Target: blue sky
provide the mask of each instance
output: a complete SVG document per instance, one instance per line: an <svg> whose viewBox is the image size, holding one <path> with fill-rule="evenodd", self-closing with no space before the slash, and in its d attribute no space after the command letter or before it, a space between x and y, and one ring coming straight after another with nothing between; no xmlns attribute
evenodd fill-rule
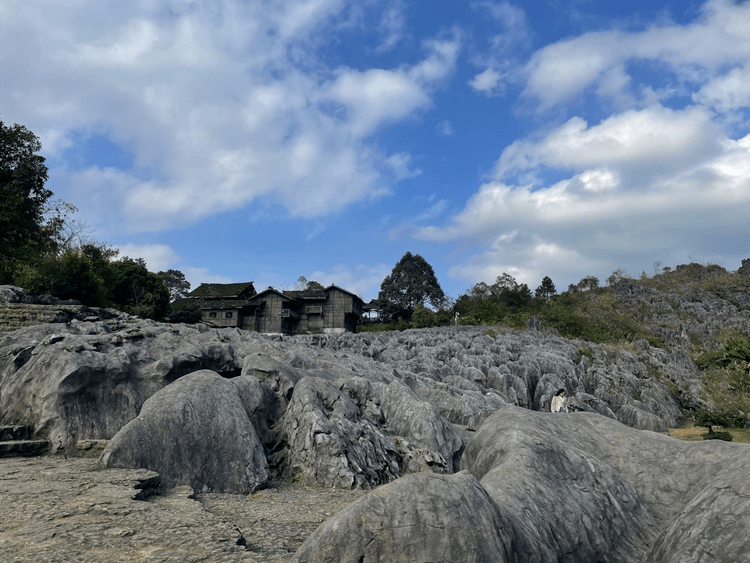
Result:
<svg viewBox="0 0 750 563"><path fill-rule="evenodd" d="M750 255L750 1L619 2L539 0L520 3L405 0L134 0L128 3L78 0L5 0L0 7L0 120L24 124L41 137L55 196L75 205L94 239L119 248L123 255L143 257L153 271L175 268L184 272L192 284L254 280L257 288L290 288L300 276L346 287L368 300L377 296L380 283L406 251L422 254L433 267L445 292L454 298L479 281L491 282L505 271L533 289L548 275L560 290L590 274L603 279L620 267L634 275L692 261L718 263L733 271Z"/></svg>

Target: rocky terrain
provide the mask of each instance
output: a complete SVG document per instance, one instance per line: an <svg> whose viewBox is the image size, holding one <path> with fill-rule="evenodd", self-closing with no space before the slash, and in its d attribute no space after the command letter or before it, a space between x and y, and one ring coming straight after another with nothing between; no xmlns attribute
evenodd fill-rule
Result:
<svg viewBox="0 0 750 563"><path fill-rule="evenodd" d="M733 444L686 444L658 434L681 421L681 408L702 408L700 372L683 347L658 348L641 339L624 348L565 339L533 322L523 331L466 327L424 329L399 332L282 337L195 325L170 325L121 316L30 326L0 335L0 423L32 427L35 437L49 439L52 453L73 457L84 440L107 440L96 478L106 484L115 471L149 470L158 474L161 491L150 503L181 502L195 492L205 511L215 496L229 493L245 502L280 488L263 489L275 483L371 492L319 528L294 556L297 561L698 561L707 554L721 554L717 560L743 561L750 509L743 470L750 461L750 447ZM242 541L220 526L211 532L232 548L253 545L253 525L240 528ZM571 414L550 414L550 401L559 388L567 390ZM167 551L156 549L133 560L168 561ZM205 560L246 560L212 550ZM132 532L147 544L162 545L146 532ZM296 547L311 530L307 529L285 542Z"/></svg>

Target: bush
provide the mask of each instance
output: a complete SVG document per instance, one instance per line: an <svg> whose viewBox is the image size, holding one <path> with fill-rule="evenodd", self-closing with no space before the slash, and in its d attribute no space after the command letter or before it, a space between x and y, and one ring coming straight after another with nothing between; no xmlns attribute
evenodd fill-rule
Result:
<svg viewBox="0 0 750 563"><path fill-rule="evenodd" d="M729 442L733 441L732 435L728 432L724 431L718 432L710 432L707 434L703 435L703 440L713 440L713 439L725 441L729 441Z"/></svg>
<svg viewBox="0 0 750 563"><path fill-rule="evenodd" d="M745 417L742 413L735 411L716 411L712 412L707 410L696 412L695 421L696 425L708 428L711 434L713 426L720 426L726 428L740 428L744 427L745 421Z"/></svg>

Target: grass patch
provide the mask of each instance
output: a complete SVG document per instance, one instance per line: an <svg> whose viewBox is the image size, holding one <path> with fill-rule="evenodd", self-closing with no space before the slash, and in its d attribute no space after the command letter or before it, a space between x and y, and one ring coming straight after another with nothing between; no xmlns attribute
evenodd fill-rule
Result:
<svg viewBox="0 0 750 563"><path fill-rule="evenodd" d="M708 428L691 425L681 428L672 428L668 430L669 436L685 441L704 441L704 436L708 434ZM722 430L729 433L732 437L732 441L738 443L750 444L750 429L741 429L732 428Z"/></svg>

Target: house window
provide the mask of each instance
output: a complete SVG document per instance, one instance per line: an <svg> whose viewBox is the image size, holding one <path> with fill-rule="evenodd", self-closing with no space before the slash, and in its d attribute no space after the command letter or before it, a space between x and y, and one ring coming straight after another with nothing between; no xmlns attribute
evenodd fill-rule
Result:
<svg viewBox="0 0 750 563"><path fill-rule="evenodd" d="M225 314L225 318L229 319L233 318L233 313L231 312L226 312Z"/></svg>
<svg viewBox="0 0 750 563"><path fill-rule="evenodd" d="M311 315L318 314L322 314L323 312L323 307L321 306L306 306L305 309L306 314Z"/></svg>
<svg viewBox="0 0 750 563"><path fill-rule="evenodd" d="M209 318L215 318L217 317L217 313L215 312L210 312L209 314Z"/></svg>

